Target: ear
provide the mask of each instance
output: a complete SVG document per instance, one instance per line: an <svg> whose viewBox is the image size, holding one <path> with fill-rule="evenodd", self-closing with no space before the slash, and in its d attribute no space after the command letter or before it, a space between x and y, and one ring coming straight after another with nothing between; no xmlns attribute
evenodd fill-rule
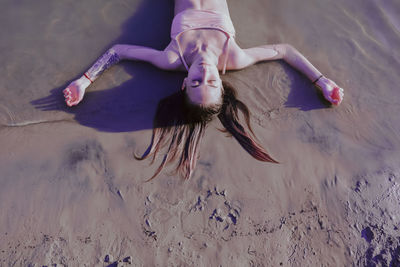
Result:
<svg viewBox="0 0 400 267"><path fill-rule="evenodd" d="M181 89L183 91L185 89L186 85L187 78L184 78Z"/></svg>

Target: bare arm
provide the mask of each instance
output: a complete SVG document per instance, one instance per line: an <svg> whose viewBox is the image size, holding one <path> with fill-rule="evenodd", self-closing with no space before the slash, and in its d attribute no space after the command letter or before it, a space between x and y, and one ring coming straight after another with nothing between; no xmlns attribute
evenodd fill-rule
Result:
<svg viewBox="0 0 400 267"><path fill-rule="evenodd" d="M236 67L239 69L252 65L258 62L282 59L286 62L309 78L312 82L322 75L299 51L292 46L288 44L276 44L274 45L265 45L251 48L247 49L243 49L238 58Z"/></svg>
<svg viewBox="0 0 400 267"><path fill-rule="evenodd" d="M69 106L77 105L83 98L86 88L92 83L106 70L122 60L131 60L144 61L152 64L162 69L169 70L177 69L180 63L178 59L178 56L171 51L161 51L147 47L130 45L122 45L118 44L109 49L99 58L96 61L88 71L78 79L74 81L63 91L66 103Z"/></svg>
<svg viewBox="0 0 400 267"><path fill-rule="evenodd" d="M157 67L161 69L168 70L176 70L181 64L178 55L172 51L168 49L162 51L151 48L139 46L131 45L124 45L120 44L113 47L119 56L121 60L129 60L144 61L152 64Z"/></svg>
<svg viewBox="0 0 400 267"><path fill-rule="evenodd" d="M334 82L324 77L319 70L310 63L299 51L289 44L277 44L273 45L266 45L242 50L237 55L235 60L233 60L233 69L241 69L254 64L258 62L281 59L302 73L319 88L320 88L323 93L325 98L333 104L338 105L342 101L343 95L343 89L338 87Z"/></svg>
<svg viewBox="0 0 400 267"><path fill-rule="evenodd" d="M178 57L174 60L173 56L171 51L162 51L151 48L141 46L131 45L127 45L117 44L111 48L97 60L91 68L85 73L92 82L96 79L108 68L122 60L129 60L142 61L150 63L157 67L162 69L169 70L176 69L177 61Z"/></svg>

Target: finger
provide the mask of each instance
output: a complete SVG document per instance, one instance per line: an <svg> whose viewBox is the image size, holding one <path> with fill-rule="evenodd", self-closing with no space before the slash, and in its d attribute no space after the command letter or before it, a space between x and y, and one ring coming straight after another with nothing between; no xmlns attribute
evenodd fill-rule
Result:
<svg viewBox="0 0 400 267"><path fill-rule="evenodd" d="M71 98L72 99L69 99L68 103L69 101L69 106L73 106L77 104L77 101L76 100Z"/></svg>
<svg viewBox="0 0 400 267"><path fill-rule="evenodd" d="M71 104L71 106L77 105L78 103L78 101L72 101Z"/></svg>

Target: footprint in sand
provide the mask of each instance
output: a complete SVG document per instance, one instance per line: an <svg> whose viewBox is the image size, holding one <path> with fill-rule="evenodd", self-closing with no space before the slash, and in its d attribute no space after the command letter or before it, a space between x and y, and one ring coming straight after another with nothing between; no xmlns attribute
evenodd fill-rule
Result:
<svg viewBox="0 0 400 267"><path fill-rule="evenodd" d="M400 217L398 214L398 208L400 201L400 173L391 168L384 168L378 171L356 176L349 199L348 206L348 219L351 229L358 238L352 242L352 249L356 258L354 259L358 266L400 266L400 236L399 232L400 222Z"/></svg>
<svg viewBox="0 0 400 267"><path fill-rule="evenodd" d="M224 235L228 230L233 231L235 227L239 222L241 209L239 203L237 203L228 199L227 194L225 190L220 190L216 188L208 190L203 194L198 197L194 204L190 207L189 212L183 219L183 228L189 231L195 231L192 226L196 226L196 228L203 228L202 230L214 236L217 234ZM193 221L197 221L198 222L193 224Z"/></svg>
<svg viewBox="0 0 400 267"><path fill-rule="evenodd" d="M71 145L67 150L65 154L66 155L64 161L62 179L69 179L76 186L85 190L92 190L105 184L110 192L122 199L122 195L116 186L114 185L112 171L108 165L106 154L99 142L95 140L89 140Z"/></svg>

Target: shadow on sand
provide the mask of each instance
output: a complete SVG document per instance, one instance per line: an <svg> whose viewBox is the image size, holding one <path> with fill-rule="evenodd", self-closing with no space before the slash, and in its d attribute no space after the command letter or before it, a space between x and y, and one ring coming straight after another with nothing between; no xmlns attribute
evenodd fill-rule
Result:
<svg viewBox="0 0 400 267"><path fill-rule="evenodd" d="M49 96L30 102L36 108L44 111L57 110L74 114L74 119L82 125L106 132L126 132L152 128L153 120L158 102L163 98L177 91L180 87L185 74L181 72L168 72L159 70L149 64L140 62L123 62L120 63L132 78L117 87L107 90L93 92L89 90L80 104L71 108L65 105L62 91L72 80L57 88L52 89ZM116 43L141 45L161 50L167 46L170 40L170 28L173 17L173 0L160 0L148 1L143 0L133 16L123 24L121 36L109 44L106 50ZM292 81L293 85L285 107L296 107L303 110L327 108L310 88L309 84L305 85L303 78L287 64L283 64L285 69Z"/></svg>
<svg viewBox="0 0 400 267"><path fill-rule="evenodd" d="M52 89L49 96L30 102L38 109L47 111L58 110L73 114L76 121L82 125L106 132L126 132L152 128L153 119L158 102L163 98L177 91L180 87L185 73L161 71L147 63L125 61L120 63L131 78L115 88L99 91L87 91L84 98L80 104L71 108L66 106L63 96L62 91L72 80L57 88ZM116 43L141 45L161 50L167 46L170 40L170 27L173 17L173 1L155 0L153 1L142 1L132 17L123 24L120 37L111 42L104 51Z"/></svg>
<svg viewBox="0 0 400 267"><path fill-rule="evenodd" d="M291 82L291 89L289 94L285 103L285 107L290 108L296 108L300 110L305 111L320 109L324 109L328 107L332 107L331 103L326 100L323 95L321 91L317 89L314 85L312 85L308 79L290 66L286 63L282 63L283 67L289 78Z"/></svg>

